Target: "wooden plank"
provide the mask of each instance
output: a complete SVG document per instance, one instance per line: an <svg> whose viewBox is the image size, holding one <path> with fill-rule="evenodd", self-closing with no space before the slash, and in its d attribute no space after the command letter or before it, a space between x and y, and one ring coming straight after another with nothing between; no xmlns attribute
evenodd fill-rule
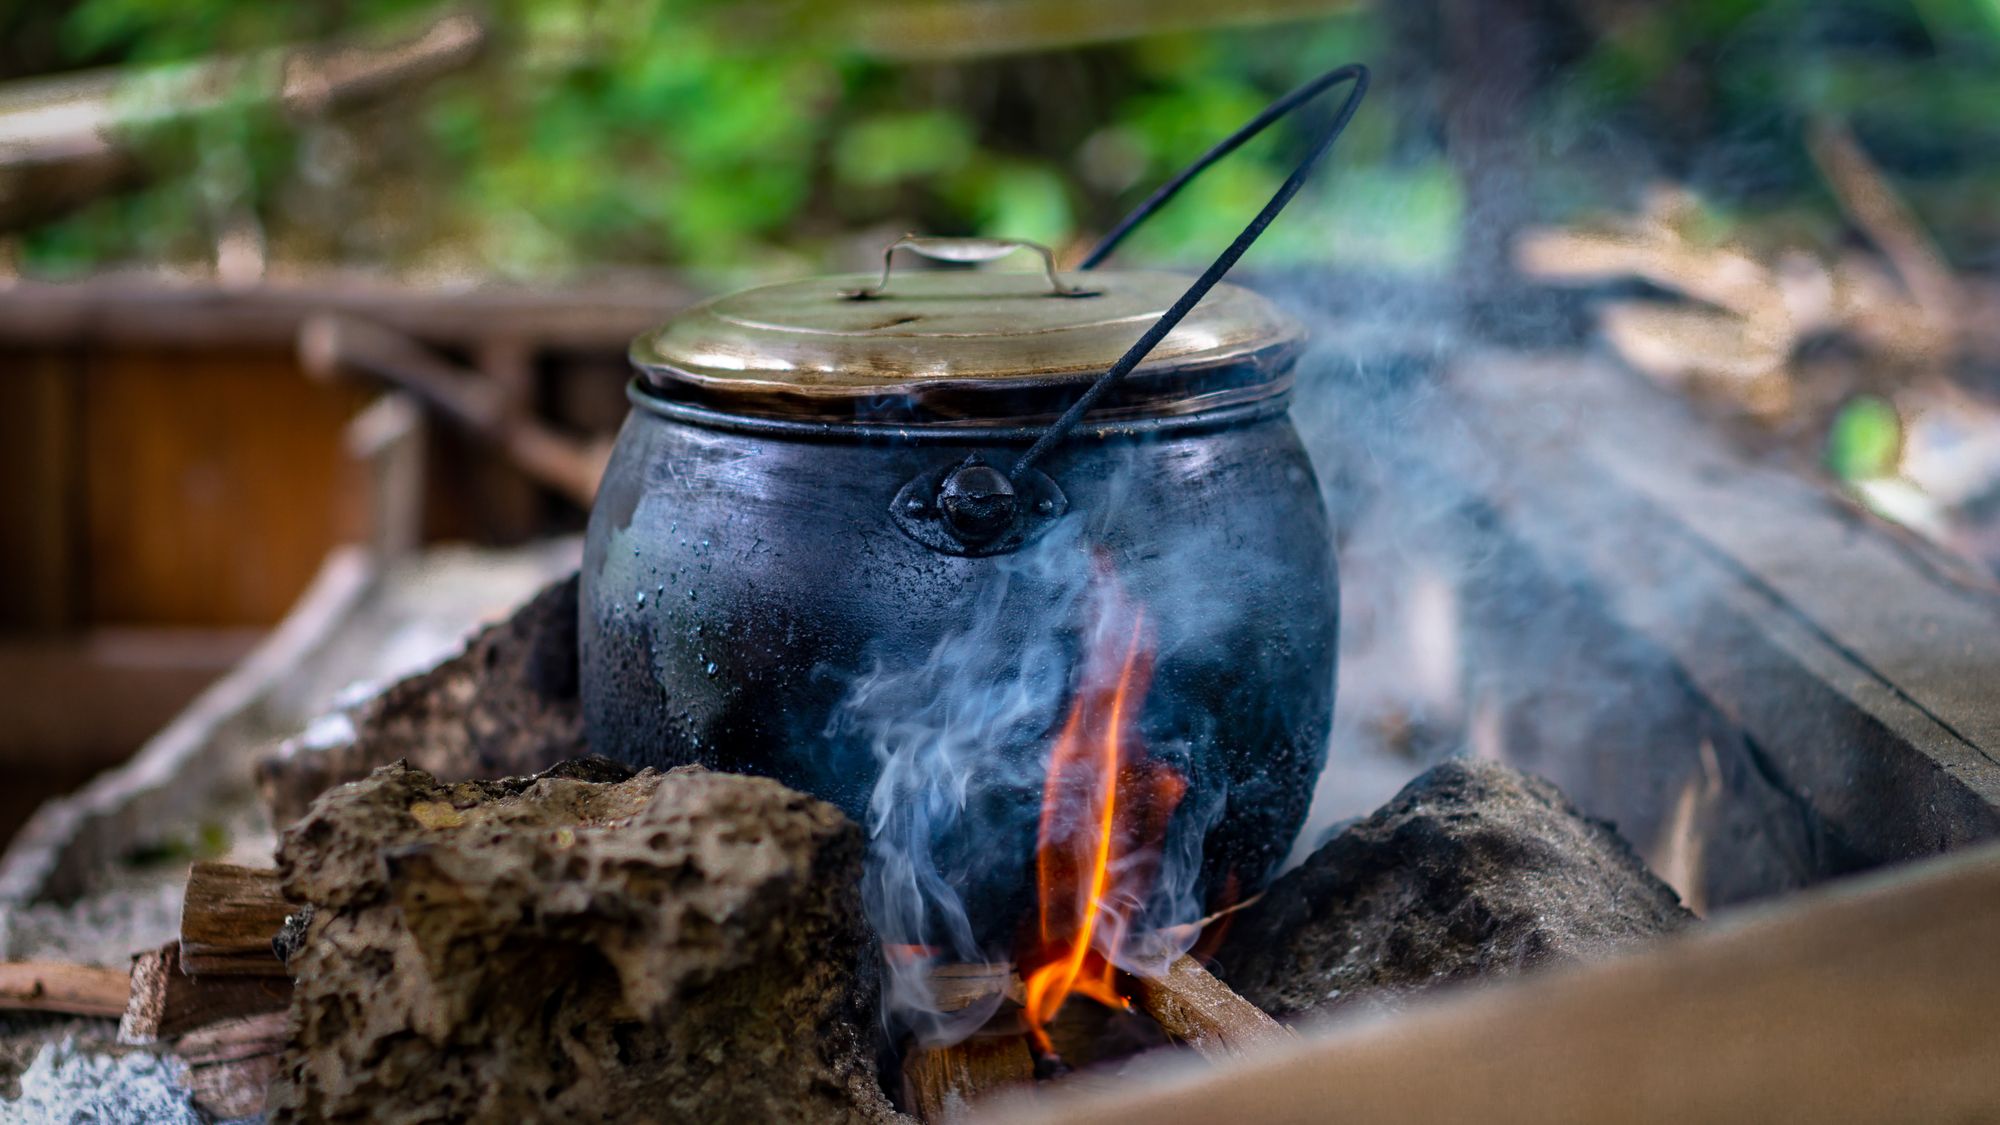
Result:
<svg viewBox="0 0 2000 1125"><path fill-rule="evenodd" d="M91 564L85 581L91 618L123 624L267 626L282 617L334 545L361 537L366 501L362 476L349 465L342 450L346 424L370 399L361 387L320 387L298 377L289 352L220 350L193 354L134 351L101 352L89 368L84 453L89 466L85 491Z"/></svg>
<svg viewBox="0 0 2000 1125"><path fill-rule="evenodd" d="M213 793L219 784L240 785L249 772L249 756L269 734L259 727L258 707L276 687L295 674L308 655L318 650L368 593L377 576L364 549L347 547L330 555L311 588L287 618L242 664L207 690L122 767L100 776L76 796L44 804L0 857L0 909L82 894L90 873L126 850L153 826L186 821L198 799Z"/></svg>
<svg viewBox="0 0 2000 1125"><path fill-rule="evenodd" d="M1290 1048L1224 1066L1167 1070L1117 1091L1069 1096L1057 1088L987 1118L1008 1125L1077 1120L1101 1125L1351 1120L1377 1122L1477 1121L1492 1125L1562 1122L1812 1121L1821 1123L1990 1120L2000 1117L2000 964L2000 847L1989 846L1808 893L1662 946L1607 962L1435 1001L1394 1017L1337 1025Z"/></svg>
<svg viewBox="0 0 2000 1125"><path fill-rule="evenodd" d="M0 557L7 560L8 580L0 585L0 629L50 633L73 625L81 605L75 576L80 572L81 523L79 502L81 425L79 383L75 376L79 358L74 352L26 351L10 347L0 351L0 479L8 482L0 491Z"/></svg>
<svg viewBox="0 0 2000 1125"><path fill-rule="evenodd" d="M422 407L414 395L394 390L383 395L348 425L346 446L350 455L364 467L369 489L369 547L384 562L408 556L420 548L424 524L425 472L428 428Z"/></svg>
<svg viewBox="0 0 2000 1125"><path fill-rule="evenodd" d="M10 783L0 790L0 843L29 819L42 802L80 787L95 773L119 764L253 647L260 635L254 630L105 630L62 637L0 641L0 730L0 767Z"/></svg>
<svg viewBox="0 0 2000 1125"><path fill-rule="evenodd" d="M535 412L537 393L536 351L531 341L519 335L497 333L474 348L473 367L484 374L497 391L501 434L540 424ZM517 543L530 538L541 524L540 494L535 481L524 475L518 461L508 465L495 458L493 470L479 476L476 504L483 515L482 522L494 532L494 542ZM580 497L580 503L586 510L595 491L593 479L591 490Z"/></svg>
<svg viewBox="0 0 2000 1125"><path fill-rule="evenodd" d="M1690 682L1748 736L1765 777L1832 831L1839 850L1818 876L1937 852L2000 834L2000 709L1988 686L2000 659L2000 594L1959 581L1948 564L1791 473L1750 463L1676 402L1600 362L1567 357L1481 355L1458 364L1451 378L1468 447L1454 471L1474 481L1505 522L1558 568L1587 582L1620 620L1672 653Z"/></svg>
<svg viewBox="0 0 2000 1125"><path fill-rule="evenodd" d="M1688 441L1684 432L1649 422L1627 404L1643 400L1645 389L1606 373L1572 380L1562 366L1538 363L1490 368L1480 383L1489 394L1543 394L1562 386L1564 407L1576 417L1589 417L1587 454L1621 485L1666 510L1684 529L1855 661L1958 736L1990 766L2000 748L2000 700L1992 690L1995 658L2000 656L2000 586L1857 511L1797 474L1753 463L1717 442Z"/></svg>
<svg viewBox="0 0 2000 1125"><path fill-rule="evenodd" d="M0 764L28 764L55 756L95 770L117 764L254 648L263 633L254 629L104 628L47 639L0 638L0 681L8 690L0 693Z"/></svg>
<svg viewBox="0 0 2000 1125"><path fill-rule="evenodd" d="M62 1013L103 1018L119 1018L126 1009L129 986L128 974L114 969L68 963L27 961L23 962L0 962L0 1010L20 1010Z"/></svg>
<svg viewBox="0 0 2000 1125"><path fill-rule="evenodd" d="M255 347L290 348L305 320L319 313L344 313L381 324L436 346L471 347L493 335L497 326L539 348L558 347L622 353L632 338L698 298L699 291L659 273L608 275L556 291L504 286L417 289L367 276L330 273L294 282L276 281L249 288L225 286L211 281L162 281L157 275L112 273L73 283L13 281L0 304L0 342L23 346L71 346L199 349Z"/></svg>
<svg viewBox="0 0 2000 1125"><path fill-rule="evenodd" d="M295 908L284 900L276 870L200 861L192 865L183 902L180 936L180 964L185 973L206 976L254 976L289 977L289 972L272 947L272 941Z"/></svg>

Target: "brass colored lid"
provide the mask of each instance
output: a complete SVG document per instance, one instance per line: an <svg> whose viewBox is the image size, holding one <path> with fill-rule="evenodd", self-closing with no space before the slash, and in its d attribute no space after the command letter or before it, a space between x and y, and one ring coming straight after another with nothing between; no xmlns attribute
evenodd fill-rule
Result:
<svg viewBox="0 0 2000 1125"><path fill-rule="evenodd" d="M875 279L861 275L816 278L755 288L703 302L635 341L630 356L653 393L740 413L835 420L895 420L916 423L977 423L1050 417L1123 354L1187 287L1190 279L1163 272L1107 271L1068 275L1094 295L1068 296L1051 293L1050 279L1038 273L949 271L899 272L886 291L863 300L845 296ZM1298 323L1252 291L1221 283L1167 336L1092 417L1182 414L1279 395L1289 389L1289 365L1303 334Z"/></svg>

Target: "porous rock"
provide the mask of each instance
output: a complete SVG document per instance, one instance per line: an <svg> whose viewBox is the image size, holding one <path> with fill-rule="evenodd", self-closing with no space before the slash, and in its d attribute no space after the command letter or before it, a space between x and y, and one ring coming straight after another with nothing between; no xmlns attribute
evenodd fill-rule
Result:
<svg viewBox="0 0 2000 1125"><path fill-rule="evenodd" d="M462 653L319 719L306 732L284 741L257 766L259 792L274 824L282 826L298 819L317 796L336 785L361 778L374 769L400 759L445 780L486 779L529 774L586 753L578 685L577 628L578 576L574 574L545 588L508 617L471 637Z"/></svg>
<svg viewBox="0 0 2000 1125"><path fill-rule="evenodd" d="M874 961L856 890L863 853L862 833L836 809L771 781L685 768L662 774L585 758L533 777L445 784L401 762L323 796L283 837L279 859L286 896L313 906L303 940L288 962L297 975L291 1033L270 1098L274 1121L881 1121L895 1119L874 1072Z"/></svg>
<svg viewBox="0 0 2000 1125"><path fill-rule="evenodd" d="M1237 916L1217 954L1217 973L1242 995L1279 1019L1296 1022L1356 1003L1392 1007L1414 992L1443 983L1506 974L1602 954L1621 943L1676 931L1695 920L1672 890L1651 873L1610 824L1585 817L1549 782L1496 763L1454 759L1425 772L1374 814L1347 827Z"/></svg>

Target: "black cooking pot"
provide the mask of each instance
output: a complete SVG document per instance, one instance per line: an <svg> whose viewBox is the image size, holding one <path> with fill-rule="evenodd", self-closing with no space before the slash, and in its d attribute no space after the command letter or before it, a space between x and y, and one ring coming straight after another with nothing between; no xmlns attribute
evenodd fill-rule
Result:
<svg viewBox="0 0 2000 1125"><path fill-rule="evenodd" d="M1346 79L1355 85L1332 130L1240 240L1197 282L1158 273L1099 271L1063 278L1045 249L1043 274L933 271L795 282L750 290L698 305L633 345L632 405L591 515L581 582L582 694L592 749L640 766L691 764L774 776L866 820L881 768L880 745L841 715L867 677L943 659L948 639L975 631L999 652L1045 637L1076 569L1042 562L1086 558L1148 612L1161 641L1138 727L1188 781L1177 830L1200 849L1198 901L1254 891L1269 878L1303 821L1325 753L1333 699L1338 582L1314 470L1285 414L1301 329L1262 297L1218 280L1287 200L1359 102L1366 72L1347 67L1297 91L1168 185L1090 256L1086 269L1186 180L1294 105ZM962 843L956 875L979 886L991 920L1018 917L1035 839L1032 811L994 837ZM963 239L905 239L891 247L962 262L987 260L1025 244ZM1029 730L986 750L996 771L1044 760L1054 730Z"/></svg>

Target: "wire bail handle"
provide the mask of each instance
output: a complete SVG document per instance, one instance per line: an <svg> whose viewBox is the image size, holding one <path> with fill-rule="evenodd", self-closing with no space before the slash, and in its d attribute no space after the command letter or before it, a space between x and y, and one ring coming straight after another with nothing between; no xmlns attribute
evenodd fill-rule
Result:
<svg viewBox="0 0 2000 1125"><path fill-rule="evenodd" d="M1073 432L1084 416L1159 344L1234 265L1299 191L1308 176L1349 124L1369 86L1369 69L1363 64L1349 64L1322 74L1271 103L1251 121L1205 153L1130 212L1090 251L1078 268L1083 272L1096 268L1138 226L1168 202L1194 177L1241 146L1275 121L1324 92L1343 83L1351 83L1348 95L1315 145L1254 218L1139 340L1096 380L1016 461L1006 476L1017 484L1029 478L1035 464ZM1052 282L1056 280L1052 257L1048 266Z"/></svg>

